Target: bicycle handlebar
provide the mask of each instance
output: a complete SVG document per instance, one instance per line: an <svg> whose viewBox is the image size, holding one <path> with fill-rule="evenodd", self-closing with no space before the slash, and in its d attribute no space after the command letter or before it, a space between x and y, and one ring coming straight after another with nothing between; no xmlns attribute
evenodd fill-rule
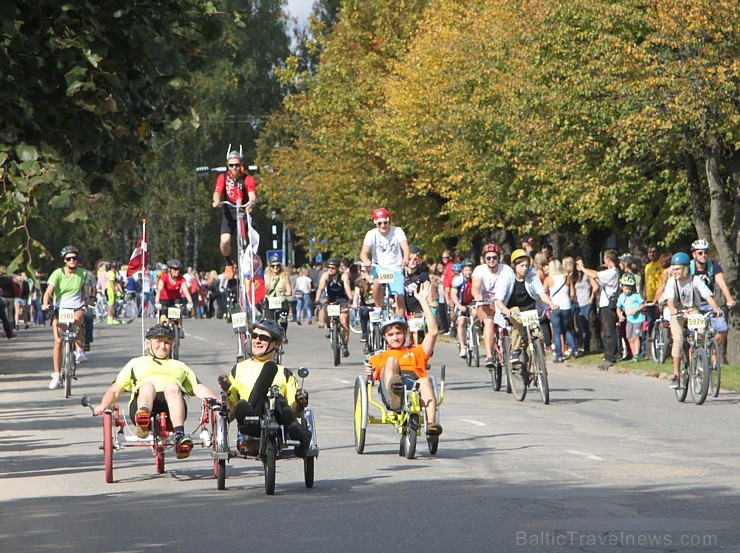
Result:
<svg viewBox="0 0 740 553"><path fill-rule="evenodd" d="M256 205L259 203L259 200L252 200L244 204L240 204L238 207L235 203L228 201L221 201L219 205L224 206L232 207L236 209L247 209Z"/></svg>

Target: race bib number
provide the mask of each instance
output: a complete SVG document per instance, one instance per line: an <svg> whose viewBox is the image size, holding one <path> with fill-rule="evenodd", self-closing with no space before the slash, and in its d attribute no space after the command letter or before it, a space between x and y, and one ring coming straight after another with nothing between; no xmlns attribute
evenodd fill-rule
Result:
<svg viewBox="0 0 740 553"><path fill-rule="evenodd" d="M701 330L705 329L706 325L706 320L703 315L697 314L691 314L686 316L686 322L688 330Z"/></svg>
<svg viewBox="0 0 740 553"><path fill-rule="evenodd" d="M268 305L269 309L281 309L282 307L283 302L283 298L278 296L279 297L268 297Z"/></svg>
<svg viewBox="0 0 740 553"><path fill-rule="evenodd" d="M409 332L418 332L424 330L425 322L424 318L415 318L408 319Z"/></svg>
<svg viewBox="0 0 740 553"><path fill-rule="evenodd" d="M181 309L178 307L168 307L167 312L167 317L170 319L177 319L179 320L181 316Z"/></svg>
<svg viewBox="0 0 740 553"><path fill-rule="evenodd" d="M330 304L327 308L327 313L329 317L338 317L340 314L341 310L341 306L337 304Z"/></svg>
<svg viewBox="0 0 740 553"><path fill-rule="evenodd" d="M70 323L74 322L74 309L68 309L64 308L59 310L58 321L62 323Z"/></svg>
<svg viewBox="0 0 740 553"><path fill-rule="evenodd" d="M520 313L521 322L525 326L534 326L539 324L539 315L537 310L530 310Z"/></svg>
<svg viewBox="0 0 740 553"><path fill-rule="evenodd" d="M378 282L382 284L390 284L394 282L394 278L395 276L393 271L378 271Z"/></svg>
<svg viewBox="0 0 740 553"><path fill-rule="evenodd" d="M378 313L380 312L371 311L370 314L370 321L374 323L382 321L382 312Z"/></svg>
<svg viewBox="0 0 740 553"><path fill-rule="evenodd" d="M232 328L237 329L243 328L247 326L247 316L245 312L241 312L237 313L232 313Z"/></svg>

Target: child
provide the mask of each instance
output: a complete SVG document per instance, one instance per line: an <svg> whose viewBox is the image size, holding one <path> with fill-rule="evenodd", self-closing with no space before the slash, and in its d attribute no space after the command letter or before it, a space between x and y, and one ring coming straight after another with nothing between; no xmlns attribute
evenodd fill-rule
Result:
<svg viewBox="0 0 740 553"><path fill-rule="evenodd" d="M634 275L630 273L625 273L620 280L622 291L617 300L617 313L619 321L626 321L626 336L632 356L631 361L633 363L638 361L641 344L642 328L645 317L644 313L645 305L645 301L636 290L636 284Z"/></svg>

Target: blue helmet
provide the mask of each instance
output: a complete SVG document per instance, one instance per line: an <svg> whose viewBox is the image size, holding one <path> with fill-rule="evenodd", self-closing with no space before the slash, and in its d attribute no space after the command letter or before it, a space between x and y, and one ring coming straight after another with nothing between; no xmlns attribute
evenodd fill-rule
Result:
<svg viewBox="0 0 740 553"><path fill-rule="evenodd" d="M673 255L671 259L671 265L690 265L690 260L689 255L683 252L678 252Z"/></svg>
<svg viewBox="0 0 740 553"><path fill-rule="evenodd" d="M455 272L460 272L462 268L462 265L459 263L454 263L452 267L452 271Z"/></svg>

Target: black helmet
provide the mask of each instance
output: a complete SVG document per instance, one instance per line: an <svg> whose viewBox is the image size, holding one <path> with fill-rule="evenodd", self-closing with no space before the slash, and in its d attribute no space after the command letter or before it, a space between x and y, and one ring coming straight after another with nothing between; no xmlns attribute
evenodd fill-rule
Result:
<svg viewBox="0 0 740 553"><path fill-rule="evenodd" d="M282 266L282 261L279 255L275 254L274 254L268 259L269 264L276 263L280 263Z"/></svg>
<svg viewBox="0 0 740 553"><path fill-rule="evenodd" d="M64 258L67 254L71 253L78 254L79 256L79 252L76 247L70 245L65 247L61 250L61 257Z"/></svg>
<svg viewBox="0 0 740 553"><path fill-rule="evenodd" d="M327 267L330 266L339 267L341 262L339 258L337 257L333 257L329 259L327 263Z"/></svg>
<svg viewBox="0 0 740 553"><path fill-rule="evenodd" d="M261 329L268 333L272 339L282 343L284 336L284 331L281 325L277 322L271 319L263 318L256 321L251 327L250 331L254 331L256 329Z"/></svg>
<svg viewBox="0 0 740 553"><path fill-rule="evenodd" d="M145 339L149 340L153 338L165 338L170 340L170 341L174 340L174 330L171 326L162 324L161 323L155 325L148 329L145 335Z"/></svg>
<svg viewBox="0 0 740 553"><path fill-rule="evenodd" d="M179 260L172 258L173 259L169 259L167 263L167 267L173 269L179 269L181 268L181 264Z"/></svg>
<svg viewBox="0 0 740 553"><path fill-rule="evenodd" d="M419 247L417 246L410 246L409 249L410 254L419 254L421 251Z"/></svg>
<svg viewBox="0 0 740 553"><path fill-rule="evenodd" d="M401 326L405 332L408 330L408 325L407 321L402 315L395 314L381 324L380 329L381 335L385 334L386 330L392 326Z"/></svg>

